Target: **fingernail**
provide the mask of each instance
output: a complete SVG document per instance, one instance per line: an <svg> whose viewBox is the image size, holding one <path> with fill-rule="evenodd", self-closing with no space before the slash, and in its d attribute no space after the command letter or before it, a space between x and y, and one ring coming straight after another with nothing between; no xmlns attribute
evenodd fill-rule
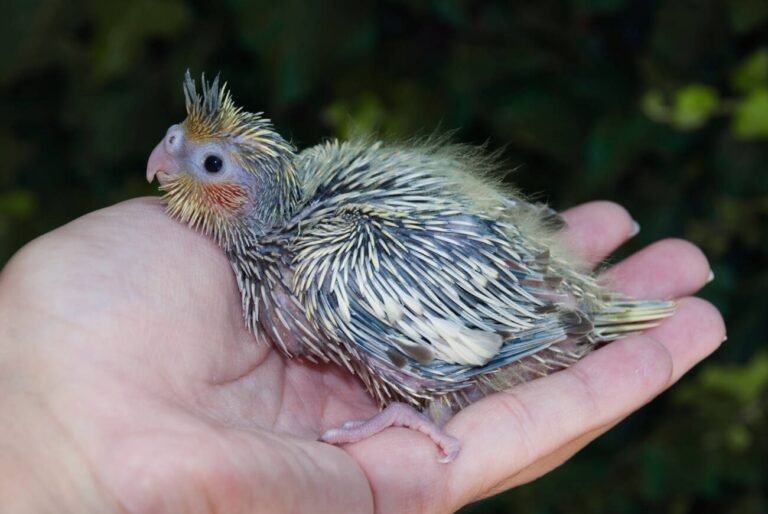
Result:
<svg viewBox="0 0 768 514"><path fill-rule="evenodd" d="M728 336L726 334L722 340L722 342L726 342L728 340Z"/></svg>
<svg viewBox="0 0 768 514"><path fill-rule="evenodd" d="M633 226L632 230L630 234L630 238L635 236L639 233L641 228L638 222L634 220L632 220Z"/></svg>
<svg viewBox="0 0 768 514"><path fill-rule="evenodd" d="M707 284L713 281L715 277L715 276L712 270L710 270L709 273L708 277L706 282Z"/></svg>

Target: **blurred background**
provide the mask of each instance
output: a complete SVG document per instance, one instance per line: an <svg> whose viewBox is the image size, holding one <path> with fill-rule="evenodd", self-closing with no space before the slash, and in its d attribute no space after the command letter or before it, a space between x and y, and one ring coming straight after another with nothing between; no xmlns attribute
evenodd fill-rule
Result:
<svg viewBox="0 0 768 514"><path fill-rule="evenodd" d="M467 508L464 513L768 513L768 266L768 3L764 0L605 0L469 1L311 2L99 0L21 0L3 2L0 38L0 266L25 242L86 212L138 195L157 194L143 179L146 159L169 125L183 119L182 72L222 74L241 105L268 113L283 134L302 148L328 138L373 131L393 138L456 128L455 140L501 148L514 173L508 176L527 193L560 209L592 199L605 198L625 204L643 229L617 258L663 236L694 240L709 256L716 279L702 291L726 316L729 340L717 353L666 394L592 444L563 467L533 483Z"/></svg>

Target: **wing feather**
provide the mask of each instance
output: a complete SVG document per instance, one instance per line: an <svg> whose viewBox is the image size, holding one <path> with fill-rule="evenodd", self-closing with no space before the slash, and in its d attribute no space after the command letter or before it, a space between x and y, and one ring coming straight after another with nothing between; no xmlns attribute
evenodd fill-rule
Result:
<svg viewBox="0 0 768 514"><path fill-rule="evenodd" d="M569 281L566 287L554 279L556 261L548 254L549 241L531 240L517 222L531 224L532 215L544 208L509 198L471 175L469 161L428 149L383 148L379 145L328 143L303 152L298 163L309 206L300 216L292 248L294 276L290 287L305 309L306 316L327 338L350 346L396 389L413 391L413 382L433 381L432 389L459 390L466 380L528 357L570 337L561 316L564 308L576 310L569 286L582 287L580 280ZM480 196L487 207L481 209Z"/></svg>
<svg viewBox="0 0 768 514"><path fill-rule="evenodd" d="M397 219L382 206L345 204L342 210L304 231L297 243L293 289L306 309L307 315L336 336L351 337L355 345L365 353L384 359L396 349L407 359L401 368L450 365L481 368L500 358L511 360L547 346L565 337L562 326L556 323L544 324L545 329L533 330L546 315L557 320L557 312L542 313L536 309L551 302L551 298L540 298L535 292L540 289L552 297L563 296L548 287L543 271L535 268L535 262L517 260L521 250L513 248L514 241L498 238L489 227L495 220L477 217L471 225L466 215L461 215L462 234L444 238L442 230L431 231L432 219L440 214L430 209L412 210L409 226L401 224L389 228L383 221ZM396 254L381 251L382 241L398 240L404 250ZM504 269L513 261L518 272L513 274ZM527 280L536 286L527 288L520 284ZM327 233L346 235L328 239Z"/></svg>

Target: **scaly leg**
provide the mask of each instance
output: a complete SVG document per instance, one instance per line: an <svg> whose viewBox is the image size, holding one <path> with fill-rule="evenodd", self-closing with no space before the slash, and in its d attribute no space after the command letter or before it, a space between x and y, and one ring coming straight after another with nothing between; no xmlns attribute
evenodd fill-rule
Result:
<svg viewBox="0 0 768 514"><path fill-rule="evenodd" d="M329 429L320 436L320 440L332 444L354 443L372 436L390 427L404 427L421 432L430 437L444 455L438 461L445 463L451 462L457 455L460 449L460 442L455 438L447 434L433 422L410 405L402 403L391 403L383 410L370 419L365 421L356 420L347 422L338 428Z"/></svg>

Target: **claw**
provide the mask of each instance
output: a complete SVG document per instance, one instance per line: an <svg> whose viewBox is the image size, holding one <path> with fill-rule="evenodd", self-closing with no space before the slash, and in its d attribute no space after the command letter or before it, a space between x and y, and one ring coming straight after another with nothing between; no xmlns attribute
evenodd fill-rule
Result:
<svg viewBox="0 0 768 514"><path fill-rule="evenodd" d="M402 403L393 403L367 421L348 421L338 428L329 429L320 436L319 440L332 444L354 443L368 438L390 427L403 427L421 432L431 438L441 451L442 455L438 460L442 463L448 463L454 460L460 451L461 445L459 440L447 434L432 421L409 405Z"/></svg>

